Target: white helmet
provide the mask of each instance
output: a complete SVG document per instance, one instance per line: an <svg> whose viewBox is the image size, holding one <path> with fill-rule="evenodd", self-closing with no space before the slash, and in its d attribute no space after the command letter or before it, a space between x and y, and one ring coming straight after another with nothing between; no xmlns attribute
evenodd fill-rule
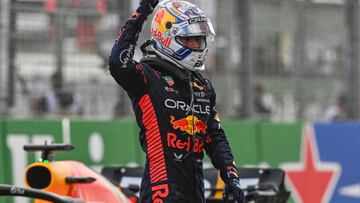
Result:
<svg viewBox="0 0 360 203"><path fill-rule="evenodd" d="M207 47L206 38L208 37L212 40L214 39L215 33L209 18L206 17L203 11L193 4L185 1L177 0L167 0L160 3L159 8L152 19L151 30L152 40L154 41L153 46L155 53L163 59L175 64L177 67L194 71L204 70L205 66L204 64L208 50ZM201 40L200 47L196 49L186 47L179 39L179 37L191 37L196 36L203 37Z"/></svg>

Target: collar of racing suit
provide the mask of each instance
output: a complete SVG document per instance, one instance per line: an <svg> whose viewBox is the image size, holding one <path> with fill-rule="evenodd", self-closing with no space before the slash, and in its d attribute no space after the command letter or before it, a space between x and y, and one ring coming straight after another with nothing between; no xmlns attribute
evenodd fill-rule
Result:
<svg viewBox="0 0 360 203"><path fill-rule="evenodd" d="M207 82L206 81L202 75L198 72L191 71L178 68L173 65L173 64L158 57L152 57L146 56L148 57L143 57L140 61L140 63L144 63L155 69L160 69L165 70L173 74L181 80L185 82L191 82L191 76L195 76L202 84L202 85L206 85Z"/></svg>

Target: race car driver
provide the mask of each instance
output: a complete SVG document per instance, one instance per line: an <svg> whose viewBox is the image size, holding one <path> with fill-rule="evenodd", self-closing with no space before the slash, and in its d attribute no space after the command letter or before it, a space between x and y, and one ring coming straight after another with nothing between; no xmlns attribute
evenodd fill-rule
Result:
<svg viewBox="0 0 360 203"><path fill-rule="evenodd" d="M140 197L142 202L154 202L181 203L186 202L205 203L203 172L203 149L207 153L213 164L220 172L221 177L225 183L225 199L228 194L232 194L236 202L243 202L244 194L240 187L237 169L229 144L220 123L219 116L215 107L215 92L209 80L203 78L198 72L205 69L205 61L207 53L207 40L212 40L215 35L211 22L197 6L189 2L177 0L165 0L160 3L151 23L151 42L152 50L139 63L133 60L134 50L142 27L147 18L158 4L158 0L141 0L140 5L122 28L112 50L109 60L110 73L116 81L128 94L132 102L137 123L140 129L139 138L143 150L146 154L146 163L141 185Z"/></svg>

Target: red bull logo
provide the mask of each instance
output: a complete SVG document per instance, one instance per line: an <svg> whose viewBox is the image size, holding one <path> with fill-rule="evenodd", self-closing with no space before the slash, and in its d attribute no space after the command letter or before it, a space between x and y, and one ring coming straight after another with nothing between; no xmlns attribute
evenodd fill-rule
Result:
<svg viewBox="0 0 360 203"><path fill-rule="evenodd" d="M152 36L158 40L161 44L167 47L169 47L172 40L171 37L166 37L166 38L164 37L162 32L161 32L157 29L152 29L151 32L152 32Z"/></svg>
<svg viewBox="0 0 360 203"><path fill-rule="evenodd" d="M191 151L190 150L191 144L191 138L189 135L185 141L178 139L176 134L172 133L167 133L167 141L168 147L184 150L187 152ZM201 141L197 138L195 138L194 149L193 147L193 152L201 152L203 151L204 141Z"/></svg>
<svg viewBox="0 0 360 203"><path fill-rule="evenodd" d="M185 118L184 118L177 120L176 121L174 116L171 116L170 119L171 119L170 121L173 126L174 129L178 129L191 135L195 135L197 133L205 134L207 129L207 125L202 121L195 116L188 116Z"/></svg>
<svg viewBox="0 0 360 203"><path fill-rule="evenodd" d="M167 47L169 47L172 40L172 38L167 35L166 32L168 32L170 28L169 29L166 25L169 23L173 24L174 23L176 22L176 18L164 8L162 8L157 11L152 23L151 30L152 37L158 41L163 45Z"/></svg>

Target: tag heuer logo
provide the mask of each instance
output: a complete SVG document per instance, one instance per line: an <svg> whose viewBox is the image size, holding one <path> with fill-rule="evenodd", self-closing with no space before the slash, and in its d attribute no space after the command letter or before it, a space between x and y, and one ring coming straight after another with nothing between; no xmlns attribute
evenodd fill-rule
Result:
<svg viewBox="0 0 360 203"><path fill-rule="evenodd" d="M170 76L164 76L163 78L167 83L170 87L171 86L174 85L174 81L172 77Z"/></svg>

